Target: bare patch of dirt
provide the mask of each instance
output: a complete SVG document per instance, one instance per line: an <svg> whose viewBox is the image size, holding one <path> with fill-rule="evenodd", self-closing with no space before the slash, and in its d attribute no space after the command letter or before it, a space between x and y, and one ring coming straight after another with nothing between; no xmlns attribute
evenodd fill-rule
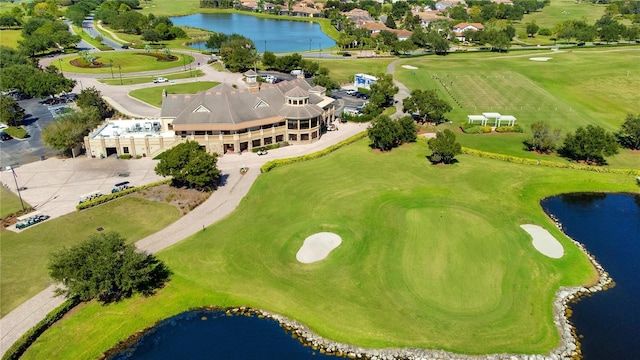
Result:
<svg viewBox="0 0 640 360"><path fill-rule="evenodd" d="M157 186L131 194L130 196L142 198L152 201L162 202L170 204L177 207L181 212L182 216L187 213L205 201L211 194L211 192L204 192L193 189L172 187L167 184Z"/></svg>

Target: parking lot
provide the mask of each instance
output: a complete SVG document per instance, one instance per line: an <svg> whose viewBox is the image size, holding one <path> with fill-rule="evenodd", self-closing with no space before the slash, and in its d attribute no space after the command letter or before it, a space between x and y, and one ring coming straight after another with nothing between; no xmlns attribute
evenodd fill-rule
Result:
<svg viewBox="0 0 640 360"><path fill-rule="evenodd" d="M55 110L50 110L47 105L41 103L42 99L28 99L18 101L19 105L25 110L25 117L22 123L29 136L24 139L13 139L0 142L0 165L3 169L7 166L15 166L32 162L39 161L42 156L49 158L58 154L57 150L46 147L41 140L41 130L54 119ZM68 106L65 104L54 104L54 108L60 106Z"/></svg>
<svg viewBox="0 0 640 360"><path fill-rule="evenodd" d="M116 184L128 181L131 186L140 185L160 180L163 178L155 174L154 169L157 162L146 158L135 160L119 160L115 158L108 158L99 160L82 157L74 159L66 159L50 158L46 160L29 163L15 168L18 186L25 189L21 191L22 198L40 212L54 218L74 211L79 202L81 195L96 191L109 194ZM15 193L15 183L12 173L3 168L0 174L1 182L5 184Z"/></svg>

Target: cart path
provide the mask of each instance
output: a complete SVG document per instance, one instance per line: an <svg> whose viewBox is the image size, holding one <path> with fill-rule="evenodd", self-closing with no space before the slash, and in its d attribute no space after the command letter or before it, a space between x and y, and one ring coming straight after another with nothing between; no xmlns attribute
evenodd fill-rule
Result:
<svg viewBox="0 0 640 360"><path fill-rule="evenodd" d="M226 217L234 210L247 193L260 173L260 167L269 160L298 156L316 152L366 130L368 124L347 123L339 125L339 130L326 133L320 140L313 144L289 146L269 151L268 155L260 156L254 153L246 153L242 155L229 155L219 158L218 165L224 180L220 187L203 203L167 227L138 241L135 246L145 251L155 253L180 241L196 233ZM52 311L64 302L64 297L54 297L55 286L51 285L0 319L0 356L4 355L11 345ZM243 165L249 169L244 175L240 175L240 169Z"/></svg>

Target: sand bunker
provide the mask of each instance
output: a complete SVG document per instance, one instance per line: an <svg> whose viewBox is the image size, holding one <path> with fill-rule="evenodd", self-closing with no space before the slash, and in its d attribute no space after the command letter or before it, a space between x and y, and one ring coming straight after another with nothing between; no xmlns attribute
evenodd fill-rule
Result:
<svg viewBox="0 0 640 360"><path fill-rule="evenodd" d="M319 261L327 257L330 252L341 244L341 237L336 234L328 232L321 232L312 235L306 238L302 246L296 254L296 259L302 263L311 263Z"/></svg>
<svg viewBox="0 0 640 360"><path fill-rule="evenodd" d="M560 258L564 255L564 250L562 246L555 237L554 237L545 229L537 225L525 224L519 226L532 236L532 240L533 246L541 253L549 257L554 258Z"/></svg>
<svg viewBox="0 0 640 360"><path fill-rule="evenodd" d="M403 68L413 70L418 69L417 67L409 65L402 65Z"/></svg>
<svg viewBox="0 0 640 360"><path fill-rule="evenodd" d="M534 61L540 61L545 62L553 58L549 57L531 57L533 58L529 58L529 60Z"/></svg>

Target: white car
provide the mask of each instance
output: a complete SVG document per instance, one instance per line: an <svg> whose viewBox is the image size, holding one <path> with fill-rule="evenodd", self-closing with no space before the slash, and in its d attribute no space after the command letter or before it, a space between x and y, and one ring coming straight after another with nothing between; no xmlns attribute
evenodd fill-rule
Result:
<svg viewBox="0 0 640 360"><path fill-rule="evenodd" d="M165 83L170 81L166 78L162 77L159 77L155 79L154 78L153 83Z"/></svg>

